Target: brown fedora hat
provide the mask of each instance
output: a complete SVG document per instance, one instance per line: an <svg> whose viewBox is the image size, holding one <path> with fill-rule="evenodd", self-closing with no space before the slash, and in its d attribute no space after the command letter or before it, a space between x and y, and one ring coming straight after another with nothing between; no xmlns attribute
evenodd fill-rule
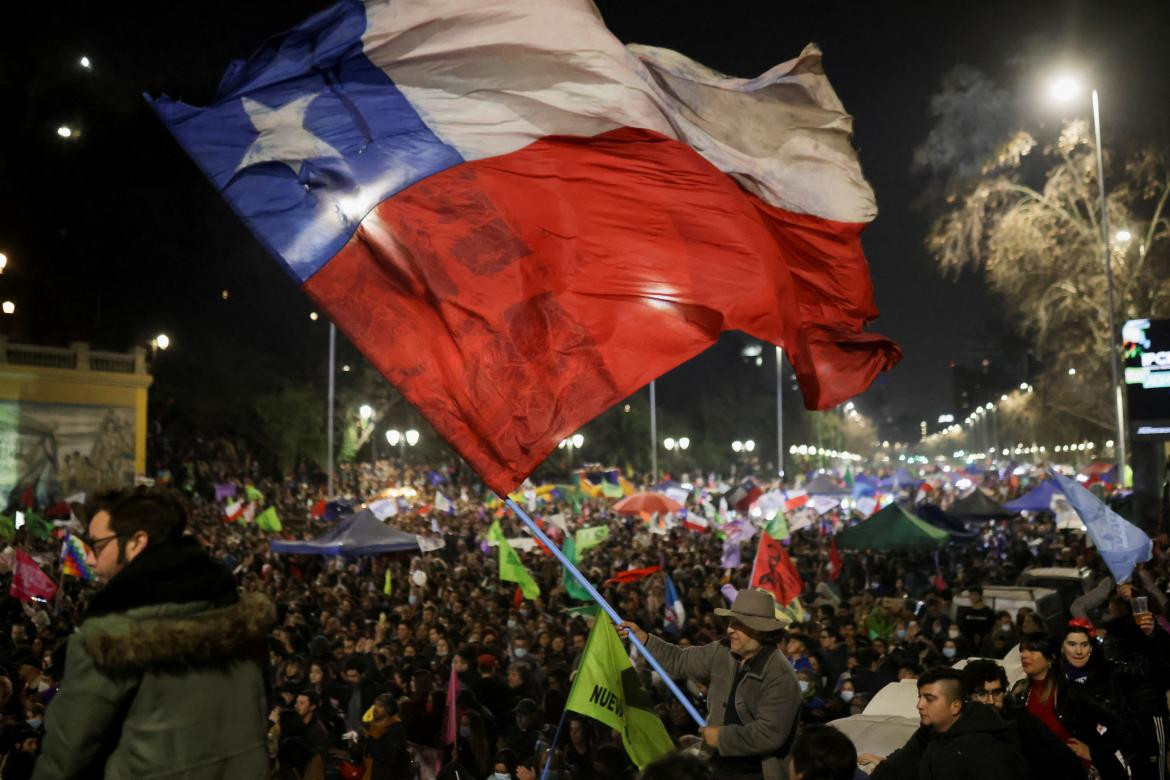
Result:
<svg viewBox="0 0 1170 780"><path fill-rule="evenodd" d="M718 608L714 610L715 614L722 617L729 617L737 620L749 628L760 631L775 631L783 628L786 624L775 617L775 600L769 592L756 588L748 588L738 592L730 609Z"/></svg>

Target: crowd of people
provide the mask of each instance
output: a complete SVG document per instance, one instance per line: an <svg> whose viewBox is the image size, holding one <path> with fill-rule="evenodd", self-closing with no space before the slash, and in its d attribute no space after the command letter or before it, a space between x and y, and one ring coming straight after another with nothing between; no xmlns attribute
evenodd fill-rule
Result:
<svg viewBox="0 0 1170 780"><path fill-rule="evenodd" d="M341 467L335 492L362 501L389 486L415 488L417 498L391 521L406 532L442 537L437 551L349 559L273 553L274 534L249 523L226 523L216 484L252 485L279 512L287 538L311 538L328 530L337 518L318 512L324 488L298 475L266 480L242 450L211 446L168 471L169 488L119 494L76 508L102 579L96 585L61 577L54 542L16 538L13 545L38 554L62 592L51 603L4 601L0 656L1 778L73 777L104 761L108 776L129 776L144 756L161 757L177 770L223 762L229 777L270 776L524 780L542 775L567 780L634 778L637 773L615 731L564 708L594 617L566 591L563 567L538 547L522 556L541 596L522 599L514 583L501 581L495 552L486 541L489 524L498 519L507 538L525 535L519 521L490 498L465 470L404 467L393 461ZM1166 778L1166 734L1170 660L1165 541L1129 582L1116 585L1083 533L1058 530L1048 515L985 522L973 539L932 552L845 552L841 568L833 566L832 528L858 520L836 510L791 536L787 547L804 587L797 621L759 636L793 672L797 728L783 740L784 772L806 779L851 777L858 766L879 778L987 777L1002 767L1013 777ZM701 647L728 637L726 590L748 591L757 536L742 540L742 566L723 569L725 541L715 529L657 528L641 517L615 514L609 498L570 503L551 496L535 514L566 516L567 529L607 525L609 538L581 555L580 569L625 619L676 648ZM983 602L981 586L1013 582L1025 568L1055 565L1091 568L1101 585L1055 624L1033 610L997 611ZM839 731L822 725L861 712L884 685L916 678L921 730L889 755L857 754ZM704 733L641 659L635 667L679 753L670 777L702 777L721 768L687 761L703 752ZM254 697L258 702L246 723L204 722L211 702ZM1017 645L1025 678L1012 688L999 663L970 663L959 673L952 664L974 656L1001 660ZM709 681L679 675L680 688L700 711L708 706ZM663 574L669 572L685 610L681 626L666 604ZM171 678L206 674L196 697L180 694ZM175 744L161 741L159 722L186 727L189 735ZM609 581L618 572L661 566L663 571L632 582ZM983 486L1004 500L1010 488L988 476ZM436 489L454 503L450 512L434 510ZM245 659L261 672L252 676L230 659ZM110 677L129 689L107 690ZM141 552L166 546L167 556ZM154 669L144 680L133 669Z"/></svg>

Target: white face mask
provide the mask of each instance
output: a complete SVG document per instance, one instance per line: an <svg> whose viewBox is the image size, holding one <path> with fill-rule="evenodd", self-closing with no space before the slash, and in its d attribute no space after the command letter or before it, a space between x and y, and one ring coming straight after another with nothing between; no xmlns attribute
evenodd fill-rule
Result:
<svg viewBox="0 0 1170 780"><path fill-rule="evenodd" d="M848 703L854 698L855 692L850 690L844 690L840 692L840 697L844 702Z"/></svg>
<svg viewBox="0 0 1170 780"><path fill-rule="evenodd" d="M808 691L810 686L809 682L805 680L799 680L798 682L801 692L804 693Z"/></svg>
<svg viewBox="0 0 1170 780"><path fill-rule="evenodd" d="M1006 633L1010 633L1012 631L1013 627L1012 623L1008 622L1001 623L1001 630Z"/></svg>
<svg viewBox="0 0 1170 780"><path fill-rule="evenodd" d="M948 630L948 637L954 639L959 637L960 631L956 628L952 628Z"/></svg>
<svg viewBox="0 0 1170 780"><path fill-rule="evenodd" d="M942 650L942 654L949 659L954 658L956 654L956 648L950 647L944 647Z"/></svg>

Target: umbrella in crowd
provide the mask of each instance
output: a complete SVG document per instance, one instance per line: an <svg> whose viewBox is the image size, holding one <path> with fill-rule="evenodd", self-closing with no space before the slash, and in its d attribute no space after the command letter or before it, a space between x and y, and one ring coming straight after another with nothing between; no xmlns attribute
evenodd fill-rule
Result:
<svg viewBox="0 0 1170 780"><path fill-rule="evenodd" d="M682 510L683 505L662 494L650 492L640 492L632 495L616 503L613 508L617 513L631 515L638 515L644 512L649 513L673 513Z"/></svg>

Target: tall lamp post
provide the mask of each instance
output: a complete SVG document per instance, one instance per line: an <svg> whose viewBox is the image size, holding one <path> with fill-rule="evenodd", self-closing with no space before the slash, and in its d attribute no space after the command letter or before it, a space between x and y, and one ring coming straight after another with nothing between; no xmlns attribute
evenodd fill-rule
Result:
<svg viewBox="0 0 1170 780"><path fill-rule="evenodd" d="M1106 184L1104 175L1098 90L1092 89L1091 97L1099 189L1099 203L1107 288L1108 339L1112 387L1115 401L1116 427L1116 451L1119 482L1124 486L1127 454L1126 449L1123 394L1120 380L1119 354L1115 340L1117 336L1115 320L1114 289L1112 266L1112 249L1106 198ZM1069 76L1063 76L1054 80L1050 86L1051 95L1056 100L1066 104L1072 101L1082 90L1076 79Z"/></svg>
<svg viewBox="0 0 1170 780"><path fill-rule="evenodd" d="M573 450L582 448L584 443L584 436L578 433L561 440L558 444L558 448L568 450L568 454L569 468L571 469L573 465Z"/></svg>

